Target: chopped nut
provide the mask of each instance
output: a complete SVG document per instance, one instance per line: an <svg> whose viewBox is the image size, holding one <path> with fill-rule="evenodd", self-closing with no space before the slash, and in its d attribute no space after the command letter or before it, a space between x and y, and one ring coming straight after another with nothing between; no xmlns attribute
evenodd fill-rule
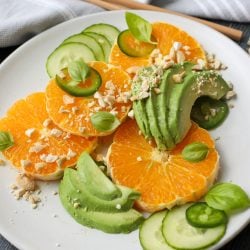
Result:
<svg viewBox="0 0 250 250"><path fill-rule="evenodd" d="M121 208L121 204L116 204L116 209L120 210Z"/></svg>
<svg viewBox="0 0 250 250"><path fill-rule="evenodd" d="M141 67L135 66L133 66L129 68L126 70L127 73L132 74L136 74L137 72Z"/></svg>
<svg viewBox="0 0 250 250"><path fill-rule="evenodd" d="M172 77L174 81L174 82L178 83L182 82L183 78L185 74L185 71L182 72L178 74L174 74Z"/></svg>
<svg viewBox="0 0 250 250"><path fill-rule="evenodd" d="M36 142L31 148L30 146L29 153L34 153L32 152L37 153L41 151L46 147L48 146L46 145L45 145L39 142Z"/></svg>
<svg viewBox="0 0 250 250"><path fill-rule="evenodd" d="M18 201L21 197L22 198L26 191L25 190L21 188L22 189L17 189L14 193L14 195Z"/></svg>
<svg viewBox="0 0 250 250"><path fill-rule="evenodd" d="M35 128L29 128L31 129L27 129L25 132L25 135L30 138L35 131Z"/></svg>
<svg viewBox="0 0 250 250"><path fill-rule="evenodd" d="M63 95L63 101L65 105L73 104L75 101L75 99L74 98L67 95Z"/></svg>
<svg viewBox="0 0 250 250"><path fill-rule="evenodd" d="M185 60L185 56L183 52L181 51L177 51L176 57L177 63L183 63Z"/></svg>
<svg viewBox="0 0 250 250"><path fill-rule="evenodd" d="M69 148L67 155L67 159L70 159L76 156L77 154L77 153L73 151L70 149Z"/></svg>
<svg viewBox="0 0 250 250"><path fill-rule="evenodd" d="M132 119L134 119L134 112L135 111L131 110L128 112L128 116Z"/></svg>
<svg viewBox="0 0 250 250"><path fill-rule="evenodd" d="M49 118L47 119L43 122L43 126L46 127L48 127L52 122L53 121Z"/></svg>
<svg viewBox="0 0 250 250"><path fill-rule="evenodd" d="M32 164L30 160L21 160L20 163L22 168L25 168L31 165Z"/></svg>
<svg viewBox="0 0 250 250"><path fill-rule="evenodd" d="M138 156L137 159L137 161L142 161L142 157L140 156Z"/></svg>
<svg viewBox="0 0 250 250"><path fill-rule="evenodd" d="M6 162L4 160L0 159L0 166L5 166L6 164Z"/></svg>
<svg viewBox="0 0 250 250"><path fill-rule="evenodd" d="M176 51L180 50L181 46L182 48L182 43L178 42L174 42L173 45L174 50Z"/></svg>
<svg viewBox="0 0 250 250"><path fill-rule="evenodd" d="M17 186L21 188L25 191L32 191L36 190L36 185L35 181L29 178L25 175L23 174L19 174L16 178L16 182Z"/></svg>
<svg viewBox="0 0 250 250"><path fill-rule="evenodd" d="M161 92L162 91L158 88L154 88L154 92L157 94L160 94Z"/></svg>
<svg viewBox="0 0 250 250"><path fill-rule="evenodd" d="M231 99L236 96L236 92L232 90L228 91L226 95L225 94L225 98L228 100Z"/></svg>
<svg viewBox="0 0 250 250"><path fill-rule="evenodd" d="M42 162L37 162L39 163L35 163L35 169L38 170L45 167L46 165L46 163Z"/></svg>
<svg viewBox="0 0 250 250"><path fill-rule="evenodd" d="M45 155L47 154L42 154L41 156L40 154L40 159L45 162L48 163L52 163L57 161L59 157L56 155L49 154Z"/></svg>
<svg viewBox="0 0 250 250"><path fill-rule="evenodd" d="M50 131L50 135L56 137L56 138L60 137L63 133L62 131L56 128L54 128Z"/></svg>

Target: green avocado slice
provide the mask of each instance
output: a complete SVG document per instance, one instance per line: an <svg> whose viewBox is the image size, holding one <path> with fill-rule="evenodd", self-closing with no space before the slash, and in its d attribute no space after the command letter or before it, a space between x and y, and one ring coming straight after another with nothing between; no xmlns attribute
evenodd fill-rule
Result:
<svg viewBox="0 0 250 250"><path fill-rule="evenodd" d="M141 223L143 222L144 218L140 213L133 209L123 212L114 213L110 213L94 211L89 211L85 208L78 207L74 205L75 203L68 194L68 184L64 184L64 179L59 186L59 192L61 201L64 207L71 216L79 223L83 225L101 230L107 233L128 233L138 228Z"/></svg>
<svg viewBox="0 0 250 250"><path fill-rule="evenodd" d="M115 212L126 211L132 208L134 201L139 198L140 194L137 192L129 188L121 186L118 186L123 196L110 200L105 200L101 199L94 195L89 192L86 186L86 183L80 180L79 175L74 169L69 169L69 168L65 170L63 181L63 185L67 185L67 188L65 188L65 191L70 198L74 201L82 208L86 208L89 210L94 211L111 212Z"/></svg>
<svg viewBox="0 0 250 250"><path fill-rule="evenodd" d="M79 174L79 177L80 181L85 183L86 189L91 193L101 199L110 200L112 200L118 197L121 197L121 192L115 184L110 180L106 177L87 152L83 152L85 153L82 153L78 160L77 165L77 170Z"/></svg>
<svg viewBox="0 0 250 250"><path fill-rule="evenodd" d="M145 100L138 100L133 102L133 108L136 121L140 129L143 134L147 139L152 137L150 130L150 127L148 121L147 112L146 114Z"/></svg>
<svg viewBox="0 0 250 250"><path fill-rule="evenodd" d="M221 76L217 73L213 71L202 71L200 72L191 72L185 77L184 82L174 84L170 95L169 106L168 125L172 136L176 144L182 141L186 135L191 126L190 114L193 105L196 99L201 96L208 96L212 98L217 100L221 98L228 92L229 88L227 84Z"/></svg>
<svg viewBox="0 0 250 250"><path fill-rule="evenodd" d="M157 94L152 90L151 89L150 95L146 100L146 111L150 128L150 131L155 140L158 149L161 150L165 150L167 149L166 145L166 141L162 134L160 130L158 121L157 116L157 110L155 106L155 105L157 98Z"/></svg>

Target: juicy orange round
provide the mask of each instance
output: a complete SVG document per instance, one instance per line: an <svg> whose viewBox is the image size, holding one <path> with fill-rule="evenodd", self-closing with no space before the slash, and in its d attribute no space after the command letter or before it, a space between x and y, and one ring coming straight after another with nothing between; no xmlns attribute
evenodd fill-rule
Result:
<svg viewBox="0 0 250 250"><path fill-rule="evenodd" d="M150 212L161 210L165 208L169 209L173 206L199 200L205 194L216 178L219 166L218 164L219 156L215 148L214 142L206 130L200 128L194 123L189 132L183 141L177 145L175 149L171 151L158 151L155 145L151 145L139 132L138 126L134 120L130 119L118 128L115 134L113 142L109 149L107 157L107 162L111 172L111 176L114 182L134 189L140 192L141 196L136 205L141 209ZM193 142L204 142L210 149L206 159L196 163L189 162L183 159L181 154L183 147Z"/></svg>
<svg viewBox="0 0 250 250"><path fill-rule="evenodd" d="M185 60L188 61L197 62L198 59L202 59L205 60L206 56L204 51L198 41L197 41L186 32L175 26L167 23L160 22L152 23L152 34L158 43L157 47L163 55L169 55L170 51L173 46L174 42L179 42L182 44L182 48L180 50L185 56ZM117 44L115 44L112 49L110 55L109 62L114 65L121 66L122 69L130 71L134 67L139 67L146 66L150 64L149 56L147 57L132 57L128 56L122 52Z"/></svg>
<svg viewBox="0 0 250 250"><path fill-rule="evenodd" d="M35 93L23 99L17 101L8 111L6 117L0 119L0 131L9 131L12 135L14 139L14 146L4 151L3 154L15 167L29 176L43 180L54 180L60 178L63 173L63 169L75 165L78 157L84 151L92 152L97 144L97 139L93 137L92 138L88 138L72 135L59 129L50 119L46 110L45 99L45 93Z"/></svg>
<svg viewBox="0 0 250 250"><path fill-rule="evenodd" d="M112 131L108 132L97 131L93 126L90 119L91 115L99 111L107 111L113 113L122 122L126 116L131 106L131 101L127 98L130 94L130 78L128 74L119 68L102 62L91 62L90 66L97 70L101 76L102 80L102 84L98 91L94 96L86 97L73 97L58 87L54 79L50 81L46 89L46 98L47 110L52 120L62 129L75 135L88 136L104 136L112 133ZM96 94L103 96L101 99L110 98L112 105L100 103L100 99L95 98Z"/></svg>

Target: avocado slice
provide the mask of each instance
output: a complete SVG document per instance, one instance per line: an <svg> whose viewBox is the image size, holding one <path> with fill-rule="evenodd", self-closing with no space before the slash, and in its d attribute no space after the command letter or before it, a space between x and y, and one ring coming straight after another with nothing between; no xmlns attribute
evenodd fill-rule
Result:
<svg viewBox="0 0 250 250"><path fill-rule="evenodd" d="M115 212L126 211L132 208L134 201L139 198L140 194L137 192L129 188L121 186L118 186L123 196L110 200L105 200L101 199L89 192L86 186L86 183L80 180L78 172L73 169L65 169L63 180L63 185L67 185L67 188L65 188L65 191L69 197L73 200L78 203L81 208L86 208L89 210L94 211L111 212Z"/></svg>
<svg viewBox="0 0 250 250"><path fill-rule="evenodd" d="M139 128L145 137L146 138L148 139L152 137L150 130L150 127L148 121L147 112L146 114L145 100L138 100L133 102L133 108L136 121L139 127Z"/></svg>
<svg viewBox="0 0 250 250"><path fill-rule="evenodd" d="M169 103L168 108L169 106L168 124L171 134L176 144L182 141L182 140L186 135L191 126L190 114L193 105L196 99L201 96L208 96L214 99L219 99L223 97L228 91L229 87L222 77L217 73L213 71L203 71L199 72L190 72L185 78L183 83L175 83L171 91Z"/></svg>
<svg viewBox="0 0 250 250"><path fill-rule="evenodd" d="M128 233L138 228L141 223L143 222L144 218L140 213L133 209L131 209L125 212L114 213L110 213L95 211L88 211L88 209L75 206L75 201L71 199L68 193L68 189L72 182L64 183L64 179L59 186L59 193L61 201L64 207L67 211L77 222L81 224L89 227L98 229L108 233ZM73 188L75 187L70 187Z"/></svg>
<svg viewBox="0 0 250 250"><path fill-rule="evenodd" d="M158 149L161 150L165 150L167 149L166 145L166 141L162 134L160 130L158 121L157 116L157 110L155 106L155 105L157 98L157 94L152 90L151 89L150 95L151 96L147 98L146 103L146 111L150 128L150 131L155 140Z"/></svg>
<svg viewBox="0 0 250 250"><path fill-rule="evenodd" d="M85 184L86 189L91 193L101 199L110 200L112 200L122 195L120 190L111 180L106 177L87 152L83 152L85 153L82 153L78 160L77 164L77 168L81 182L84 182Z"/></svg>

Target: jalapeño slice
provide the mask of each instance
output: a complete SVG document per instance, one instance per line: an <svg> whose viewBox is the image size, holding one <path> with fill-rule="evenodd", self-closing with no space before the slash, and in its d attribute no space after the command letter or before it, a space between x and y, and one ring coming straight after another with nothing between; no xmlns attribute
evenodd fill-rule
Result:
<svg viewBox="0 0 250 250"><path fill-rule="evenodd" d="M229 110L228 106L226 102L222 100L218 100L212 99L206 96L205 96L197 99L197 100L192 108L191 115L191 119L199 124L202 128L207 129L212 129L218 127L226 118L229 112Z"/></svg>
<svg viewBox="0 0 250 250"><path fill-rule="evenodd" d="M56 75L56 82L59 87L70 95L78 97L85 97L93 95L99 88L101 86L102 80L100 74L94 69L90 67L90 71L87 77L84 82L79 82L73 81L69 75L67 67L62 70L60 75Z"/></svg>
<svg viewBox="0 0 250 250"><path fill-rule="evenodd" d="M123 30L119 35L117 41L118 45L122 52L131 57L143 57L148 55L156 48L156 44L149 43L137 40L132 34L129 30Z"/></svg>
<svg viewBox="0 0 250 250"><path fill-rule="evenodd" d="M224 211L216 209L213 208L208 206L205 202L199 202L190 206L186 211L186 218L189 224L195 227L204 228L211 228L216 227L223 224L226 224L228 220L226 213Z"/></svg>

